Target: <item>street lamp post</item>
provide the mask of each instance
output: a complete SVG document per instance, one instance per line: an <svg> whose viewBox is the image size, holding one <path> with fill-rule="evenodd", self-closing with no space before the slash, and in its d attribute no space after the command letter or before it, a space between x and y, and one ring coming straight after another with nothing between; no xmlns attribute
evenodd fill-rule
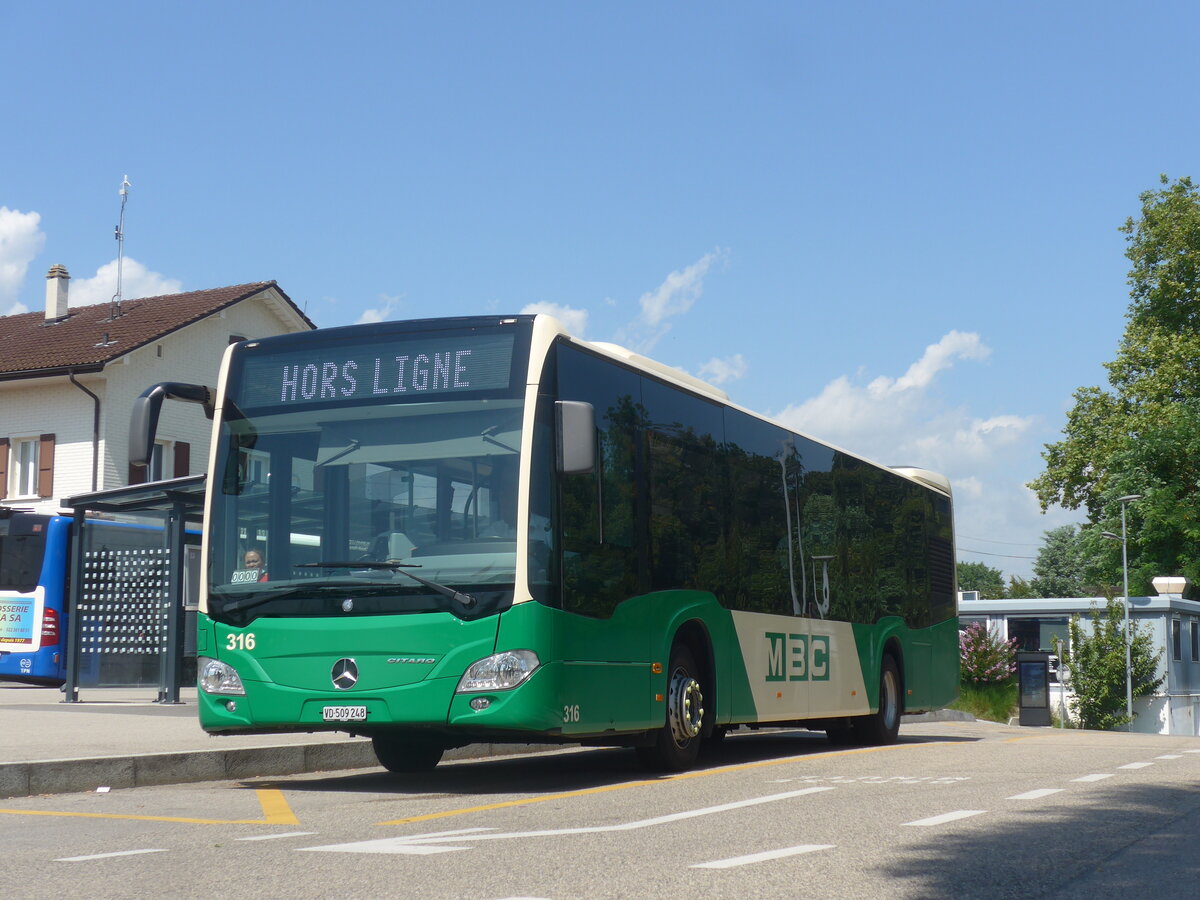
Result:
<svg viewBox="0 0 1200 900"><path fill-rule="evenodd" d="M1131 730L1133 718L1132 684L1131 645L1132 636L1130 630L1126 522L1126 505L1140 499L1144 496L1134 494L1120 497L1116 499L1121 505L1121 536L1108 532L1102 532L1103 537L1121 542L1122 548L1122 559L1124 594L1123 598L1125 642L1125 674L1127 723L1127 730Z"/></svg>

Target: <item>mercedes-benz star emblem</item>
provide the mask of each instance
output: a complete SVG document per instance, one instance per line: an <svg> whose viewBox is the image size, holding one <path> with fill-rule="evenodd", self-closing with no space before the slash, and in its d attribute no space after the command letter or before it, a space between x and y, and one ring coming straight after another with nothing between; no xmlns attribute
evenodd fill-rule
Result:
<svg viewBox="0 0 1200 900"><path fill-rule="evenodd" d="M342 601L341 607L343 611L348 613L352 611L354 606L354 602L352 598L347 598Z"/></svg>
<svg viewBox="0 0 1200 900"><path fill-rule="evenodd" d="M332 666L331 677L334 687L341 690L345 690L354 686L358 679L358 669L354 659L341 658Z"/></svg>

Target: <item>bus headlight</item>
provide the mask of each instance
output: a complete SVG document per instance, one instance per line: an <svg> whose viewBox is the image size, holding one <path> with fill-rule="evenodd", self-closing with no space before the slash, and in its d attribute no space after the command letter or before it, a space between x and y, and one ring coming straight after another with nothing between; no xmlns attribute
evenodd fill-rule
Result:
<svg viewBox="0 0 1200 900"><path fill-rule="evenodd" d="M245 695L245 690L239 675L234 668L219 660L199 656L197 660L198 668L198 687L208 694L237 695Z"/></svg>
<svg viewBox="0 0 1200 900"><path fill-rule="evenodd" d="M465 672L458 685L456 692L500 691L514 688L529 678L540 664L538 657L532 650L512 650L490 656L473 663Z"/></svg>

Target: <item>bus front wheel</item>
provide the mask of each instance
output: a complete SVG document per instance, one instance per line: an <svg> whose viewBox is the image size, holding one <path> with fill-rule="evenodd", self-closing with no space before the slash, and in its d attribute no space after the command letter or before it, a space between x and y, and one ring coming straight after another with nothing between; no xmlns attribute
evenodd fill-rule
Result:
<svg viewBox="0 0 1200 900"><path fill-rule="evenodd" d="M659 771L682 771L694 765L699 754L704 713L704 698L699 671L692 653L686 645L678 644L672 649L668 673L665 724L655 734L654 744L637 748L640 759L647 768Z"/></svg>
<svg viewBox="0 0 1200 900"><path fill-rule="evenodd" d="M380 764L391 773L410 773L427 771L436 767L444 752L444 748L437 744L425 741L379 736L374 736L372 740L373 749Z"/></svg>

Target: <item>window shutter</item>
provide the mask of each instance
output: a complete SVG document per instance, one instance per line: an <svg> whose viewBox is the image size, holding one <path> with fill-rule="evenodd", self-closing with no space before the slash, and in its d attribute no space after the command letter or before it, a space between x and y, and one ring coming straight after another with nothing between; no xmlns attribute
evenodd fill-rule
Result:
<svg viewBox="0 0 1200 900"><path fill-rule="evenodd" d="M8 438L0 438L0 499L6 499L8 492L8 465L10 453L10 442Z"/></svg>
<svg viewBox="0 0 1200 900"><path fill-rule="evenodd" d="M190 445L188 442L176 441L174 445L174 478L184 477L190 474Z"/></svg>
<svg viewBox="0 0 1200 900"><path fill-rule="evenodd" d="M39 455L38 492L39 497L53 497L54 454L55 446L55 434L41 434L40 439Z"/></svg>

